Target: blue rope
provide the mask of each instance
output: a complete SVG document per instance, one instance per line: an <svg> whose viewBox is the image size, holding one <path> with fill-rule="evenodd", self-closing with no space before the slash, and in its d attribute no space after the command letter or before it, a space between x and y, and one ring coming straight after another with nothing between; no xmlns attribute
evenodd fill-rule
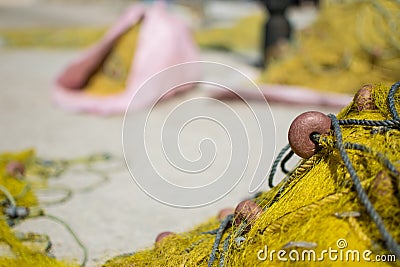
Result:
<svg viewBox="0 0 400 267"><path fill-rule="evenodd" d="M214 243L212 249L210 256L209 262L208 263L208 267L211 267L216 258L216 253L224 232L232 221L235 215L231 214L227 216L226 216L224 220L221 223L218 229Z"/></svg>
<svg viewBox="0 0 400 267"><path fill-rule="evenodd" d="M368 214L374 222L378 229L387 247L391 252L395 254L397 258L400 258L400 247L385 226L383 220L373 206L361 184L361 182L350 160L344 145L341 131L338 119L332 114L328 114L332 121L332 125L336 139L335 144L340 153L340 155L352 179L354 187L357 193L359 199L362 204L365 208Z"/></svg>
<svg viewBox="0 0 400 267"><path fill-rule="evenodd" d="M400 118L396 109L395 104L395 97L394 99L395 94L399 88L400 86L400 81L399 81L394 84L391 87L388 94L387 99L389 110L392 116L392 119L386 120L376 121L378 120L362 120L350 119L338 120L338 124L341 125L353 125L374 126L380 126L398 129L400 129Z"/></svg>
<svg viewBox="0 0 400 267"><path fill-rule="evenodd" d="M286 152L290 149L291 149L290 144L287 144L279 153L275 160L274 161L269 174L268 181L268 185L271 189L272 188L274 187L273 182L274 177L277 169L278 165L284 156Z"/></svg>

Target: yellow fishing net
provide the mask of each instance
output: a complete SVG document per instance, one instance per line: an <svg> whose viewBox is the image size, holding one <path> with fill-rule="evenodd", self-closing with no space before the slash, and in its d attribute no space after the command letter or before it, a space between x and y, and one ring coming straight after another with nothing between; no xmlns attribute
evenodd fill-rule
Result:
<svg viewBox="0 0 400 267"><path fill-rule="evenodd" d="M107 27L61 27L57 28L45 27L38 27L36 28L10 28L0 29L0 41L3 46L12 47L28 47L51 48L76 48L85 47L94 43L100 39L106 32ZM212 26L199 28L194 35L195 39L200 46L206 48L214 48L230 50L241 50L258 49L260 45L260 35L262 24L264 20L264 14L258 13L240 19L232 24L225 26Z"/></svg>
<svg viewBox="0 0 400 267"><path fill-rule="evenodd" d="M261 45L261 30L265 17L262 12L241 18L228 27L215 27L200 29L195 33L195 39L200 46L204 48L209 48L226 50L231 51L237 51L258 50Z"/></svg>
<svg viewBox="0 0 400 267"><path fill-rule="evenodd" d="M271 62L260 78L260 82L299 85L320 90L352 93L363 84L371 82L385 82L390 84L400 79L400 5L399 1L382 0L364 1L324 1L317 20L312 26L296 35L296 43L278 60Z"/></svg>
<svg viewBox="0 0 400 267"><path fill-rule="evenodd" d="M61 260L55 259L52 253L51 239L45 234L19 232L14 230L14 226L20 223L33 218L39 218L50 220L64 227L74 239L76 243L81 249L83 253L81 265L85 265L88 258L88 253L85 246L71 228L62 219L47 213L43 207L63 203L70 199L73 194L89 192L108 180L108 172L94 168L94 164L111 159L109 154L94 154L90 156L68 160L50 160L37 157L33 149L17 153L0 153L0 202L2 208L0 214L0 265L9 267L18 266L79 266L73 259L67 260ZM86 173L93 173L96 177L96 181L74 190L64 185L49 185L48 181L52 178L59 178L69 170L75 167Z"/></svg>
<svg viewBox="0 0 400 267"><path fill-rule="evenodd" d="M18 234L11 229L4 211L1 212L0 226L0 266L8 267L31 266L77 266L77 265L57 260L49 256L45 252L35 248L35 244L28 246L28 240L22 240L22 238L17 238ZM19 153L5 153L0 156L0 186L2 190L0 192L0 197L2 204L4 210L10 198L14 198L16 206L21 207L35 208L38 204L37 200L26 180L22 180L19 173L14 174L7 172L7 165L11 162L17 162L23 164L26 172L30 172L30 167L34 165L35 157L34 151L30 150Z"/></svg>
<svg viewBox="0 0 400 267"><path fill-rule="evenodd" d="M136 49L138 34L140 27L140 23L131 28L124 34L120 37L111 51L97 71L90 78L87 85L83 89L86 93L96 95L105 96L122 92L126 89L127 81L130 71Z"/></svg>
<svg viewBox="0 0 400 267"><path fill-rule="evenodd" d="M289 173L282 182L269 191L260 194L252 200L264 210L248 231L240 225L235 224L228 226L215 250L215 260L212 266L281 266L295 263L299 266L308 266L320 263L324 266L362 266L377 265L381 266L394 264L392 253L388 251L383 238L356 191L351 177L338 148L338 136L332 132L319 138L321 150L309 159L301 160L296 168ZM347 146L358 144L346 148L351 163L354 167L364 189L390 235L399 243L400 233L398 226L400 222L399 184L400 174L400 141L399 120L394 127L369 126L353 124L346 125L347 119L381 121L389 123L396 119L391 112L387 99L389 88L381 84L373 87L372 96L373 108L366 109L360 108L360 104L356 100L340 112L337 117L341 122L340 129ZM222 223L215 217L187 232L168 236L153 247L133 254L117 257L107 262L104 266L207 266L216 237L214 230ZM392 97L395 109L400 110L400 91ZM322 251L331 249L336 251L337 260L332 260ZM276 254L280 249L285 251L287 261L279 261ZM384 257L389 262L373 262L380 257ZM316 256L308 259L309 249L314 251ZM307 251L306 260L301 260L302 251ZM352 257L356 249L361 260ZM274 250L275 254L271 258L269 253ZM293 259L288 257L290 252Z"/></svg>
<svg viewBox="0 0 400 267"><path fill-rule="evenodd" d="M0 29L0 44L7 47L26 47L49 48L68 48L85 47L92 44L100 39L106 32L107 28L105 27L85 27L43 27L21 28L6 28Z"/></svg>

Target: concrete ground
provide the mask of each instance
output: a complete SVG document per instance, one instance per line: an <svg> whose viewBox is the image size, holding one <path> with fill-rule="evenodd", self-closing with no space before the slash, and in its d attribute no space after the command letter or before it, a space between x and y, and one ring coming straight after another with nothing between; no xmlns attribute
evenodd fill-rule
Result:
<svg viewBox="0 0 400 267"><path fill-rule="evenodd" d="M0 101L0 122L1 126L0 151L16 151L32 148L36 149L38 155L45 158L73 158L100 152L107 152L115 155L116 159L112 167L106 163L101 163L96 167L110 171L110 181L90 192L75 194L71 200L63 204L47 207L45 211L63 219L73 228L89 250L89 266L99 265L111 257L151 246L157 233L167 230L177 232L186 231L217 213L223 207L233 207L241 200L248 197L248 181L240 183L234 190L221 200L205 207L193 209L183 209L170 207L159 203L146 195L134 182L124 164L121 137L123 116L99 117L86 114L70 114L54 106L49 98L53 79L68 62L78 54L79 50L39 49L20 49L0 48L0 74L1 86ZM106 24L115 19L122 7L118 6L111 9L105 4L94 5L90 8L70 5L64 9L61 3L43 7L31 6L20 8L1 8L0 25L24 25L53 23ZM53 252L58 258L80 260L81 252L75 243L62 227L42 219L29 220L18 227L19 230L29 230L49 234L53 242ZM293 118L304 111L318 109L324 112L338 112L316 107L290 106L272 104L271 108L276 124L276 145L277 151L287 143L287 132ZM235 67L254 78L257 76L257 71L228 53L203 51L200 58L226 64ZM62 184L77 190L95 177L82 173L70 172L52 184L57 185ZM187 95L172 99L162 105L166 108L188 97ZM154 116L164 116L164 108L153 111ZM189 130L188 136L198 134L198 129ZM259 138L253 132L249 131L249 138ZM264 105L256 103L256 109L265 109ZM268 185L264 184L261 189L266 190ZM274 151L267 151L272 158ZM212 134L212 129L203 132ZM213 107L218 114L219 107ZM197 152L197 144L192 146ZM190 137L186 142L190 146ZM226 154L217 154L223 158ZM263 138L271 139L272 135ZM236 10L244 11L236 6Z"/></svg>

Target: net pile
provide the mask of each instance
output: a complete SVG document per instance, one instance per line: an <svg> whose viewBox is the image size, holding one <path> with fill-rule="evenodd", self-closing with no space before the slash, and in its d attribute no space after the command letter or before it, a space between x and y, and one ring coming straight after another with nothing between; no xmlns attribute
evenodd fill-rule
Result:
<svg viewBox="0 0 400 267"><path fill-rule="evenodd" d="M364 84L381 82L389 85L400 79L400 2L387 0L365 1L324 1L317 20L311 27L298 33L295 39L296 41L288 51L278 59L272 62L260 77L260 83L273 83L295 85L299 85L324 91L333 91L347 93L354 93L356 89Z"/></svg>

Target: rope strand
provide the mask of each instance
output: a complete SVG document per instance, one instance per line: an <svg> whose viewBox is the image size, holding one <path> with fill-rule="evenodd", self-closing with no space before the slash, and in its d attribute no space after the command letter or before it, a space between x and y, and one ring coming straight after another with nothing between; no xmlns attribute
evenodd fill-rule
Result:
<svg viewBox="0 0 400 267"><path fill-rule="evenodd" d="M361 203L365 208L368 214L374 222L382 236L388 249L393 253L400 259L400 247L385 226L383 220L375 209L370 201L366 192L363 188L360 180L350 160L343 143L342 133L340 127L338 119L332 114L327 115L332 119L332 125L336 139L336 146L345 165L352 179L354 187L357 193L359 199Z"/></svg>
<svg viewBox="0 0 400 267"><path fill-rule="evenodd" d="M64 226L74 239L78 245L82 250L83 254L83 258L80 266L84 267L86 265L88 258L88 251L86 247L73 230L68 224L61 219L55 216L48 214L44 214L46 215L42 215L42 217L47 218Z"/></svg>
<svg viewBox="0 0 400 267"><path fill-rule="evenodd" d="M274 177L279 163L283 157L286 152L291 148L289 144L287 144L279 153L272 165L270 173L268 179L268 185L271 189L272 188L274 187L273 182Z"/></svg>

